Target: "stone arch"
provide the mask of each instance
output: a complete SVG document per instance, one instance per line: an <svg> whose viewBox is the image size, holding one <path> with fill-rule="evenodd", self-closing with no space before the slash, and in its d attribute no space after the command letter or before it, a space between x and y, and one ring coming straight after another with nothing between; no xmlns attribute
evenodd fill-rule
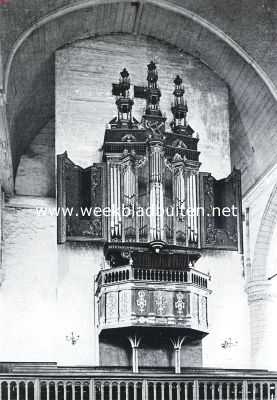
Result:
<svg viewBox="0 0 277 400"><path fill-rule="evenodd" d="M268 263L268 259L272 243L273 236L277 226L277 184L275 184L269 198L262 217L255 245L254 255L247 286L250 322L251 340L251 352L253 367L275 368L275 359L272 365L271 354L272 352L270 346L275 342L276 323L272 316L275 312L277 302L277 298L273 295L272 288L272 282L269 278Z"/></svg>
<svg viewBox="0 0 277 400"><path fill-rule="evenodd" d="M277 183L273 189L271 193L262 217L259 230L256 241L254 254L252 266L251 271L250 281L255 280L263 280L268 278L266 268L268 255L270 247L271 241L275 228L277 224Z"/></svg>
<svg viewBox="0 0 277 400"><path fill-rule="evenodd" d="M20 36L14 45L7 62L5 72L5 97L7 101L7 115L9 126L14 169L16 171L21 155L33 138L35 134L54 114L54 53L58 48L81 38L114 33L127 33L150 36L174 45L178 48L198 58L209 66L229 85L233 101L232 117L230 122L232 163L243 170L243 189L247 190L275 163L277 156L271 150L277 143L277 136L273 134L277 121L276 89L264 72L233 40L216 27L201 17L179 6L171 4L167 1L147 0L134 2L130 0L87 0L60 9L36 22ZM267 136L261 145L259 139L260 133Z"/></svg>

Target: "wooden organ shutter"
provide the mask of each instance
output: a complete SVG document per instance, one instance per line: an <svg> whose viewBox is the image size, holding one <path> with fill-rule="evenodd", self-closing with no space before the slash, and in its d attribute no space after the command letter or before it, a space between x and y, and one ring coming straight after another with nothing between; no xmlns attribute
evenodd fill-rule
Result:
<svg viewBox="0 0 277 400"><path fill-rule="evenodd" d="M241 178L239 170L234 169L230 175L226 179L217 180L207 173L200 173L200 201L203 208L203 212L201 212L201 247L205 248L235 250L242 251L242 223L241 192Z"/></svg>
<svg viewBox="0 0 277 400"><path fill-rule="evenodd" d="M102 213L104 196L103 189L105 176L103 164L96 164L91 167L84 169L70 161L66 153L57 156L57 200L58 222L57 237L58 243L64 243L67 239L76 240L86 238L93 240L104 240L104 226ZM100 207L101 213L100 217L94 213L95 207Z"/></svg>
<svg viewBox="0 0 277 400"><path fill-rule="evenodd" d="M90 226L90 237L96 240L100 240L101 241L106 239L107 235L106 219L103 214L102 210L103 211L107 203L106 196L107 191L106 188L106 165L103 163L96 163L91 168L91 188L90 192L91 206L90 204L91 209L96 211L101 209L101 214L96 212L91 214L89 228Z"/></svg>
<svg viewBox="0 0 277 400"><path fill-rule="evenodd" d="M66 187L65 182L66 184L65 171L65 164L67 157L67 152L64 153L57 156L57 243L61 244L66 242L66 219L65 215L63 211L66 207Z"/></svg>

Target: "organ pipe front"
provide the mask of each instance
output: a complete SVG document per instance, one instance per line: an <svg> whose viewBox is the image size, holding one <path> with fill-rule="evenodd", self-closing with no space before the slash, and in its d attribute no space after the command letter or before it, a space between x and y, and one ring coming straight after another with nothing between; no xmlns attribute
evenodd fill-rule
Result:
<svg viewBox="0 0 277 400"><path fill-rule="evenodd" d="M118 164L110 164L110 194L109 192L110 199L110 229L111 239L120 239L122 236L122 229L121 206L121 166Z"/></svg>
<svg viewBox="0 0 277 400"><path fill-rule="evenodd" d="M163 168L164 162L162 146L158 145L150 146L150 212L150 240L155 241L164 240L164 206L163 197L164 193L163 182Z"/></svg>
<svg viewBox="0 0 277 400"><path fill-rule="evenodd" d="M181 78L177 76L174 81L174 99L171 109L173 118L170 124L171 131L166 130L166 118L160 108L161 91L158 85L158 73L155 63L148 64L147 87L134 86L134 97L146 100L146 107L140 122L131 115L134 101L130 96L131 85L128 71L124 68L118 84L112 84L118 110L117 116L111 120L105 132L102 163L96 164L84 170L76 166L68 159L66 154L59 156L59 181L61 205L80 207L85 201L79 195L85 193L86 204L107 206L110 210L110 214L80 218L74 214L71 218L67 216L65 222L60 221L59 242L84 236L92 240L104 241L106 249L122 251L136 247L142 251L146 248L156 251L167 250L182 251L192 249L196 251L204 249L242 250L240 173L236 170L227 178L217 181L209 173L199 172L200 167L198 145L199 138L187 122L188 107L184 97L184 89ZM215 207L233 206L239 208L238 217L226 218L213 216L211 210ZM88 183L91 172L91 193L87 193L90 189ZM65 197L64 191L70 192Z"/></svg>

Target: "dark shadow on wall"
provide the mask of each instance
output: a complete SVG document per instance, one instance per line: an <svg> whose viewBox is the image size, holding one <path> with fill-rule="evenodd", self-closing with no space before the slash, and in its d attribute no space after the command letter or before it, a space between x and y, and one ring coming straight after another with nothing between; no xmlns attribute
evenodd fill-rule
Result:
<svg viewBox="0 0 277 400"><path fill-rule="evenodd" d="M230 144L231 166L233 168L238 168L241 170L242 178L242 193L245 192L244 188L248 188L255 183L255 172L257 168L255 161L255 151L248 136L241 117L240 112L237 107L232 96L230 90L229 95L229 104L230 126ZM251 183L249 180L252 178Z"/></svg>
<svg viewBox="0 0 277 400"><path fill-rule="evenodd" d="M17 195L24 195L46 197L55 197L55 120L51 119L37 134L21 157L20 160L15 180L15 191Z"/></svg>

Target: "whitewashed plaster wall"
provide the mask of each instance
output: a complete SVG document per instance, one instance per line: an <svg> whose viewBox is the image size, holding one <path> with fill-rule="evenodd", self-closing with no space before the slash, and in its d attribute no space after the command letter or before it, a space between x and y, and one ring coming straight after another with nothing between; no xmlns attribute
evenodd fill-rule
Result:
<svg viewBox="0 0 277 400"><path fill-rule="evenodd" d="M56 234L56 217L37 217L35 206L50 207L55 207L55 200L26 197L12 199L7 203L3 213L3 227L4 239L2 273L0 292L1 331L0 336L1 361L53 361L56 356L56 348L52 345L56 342L57 328L57 309L56 305L57 285L57 257Z"/></svg>

